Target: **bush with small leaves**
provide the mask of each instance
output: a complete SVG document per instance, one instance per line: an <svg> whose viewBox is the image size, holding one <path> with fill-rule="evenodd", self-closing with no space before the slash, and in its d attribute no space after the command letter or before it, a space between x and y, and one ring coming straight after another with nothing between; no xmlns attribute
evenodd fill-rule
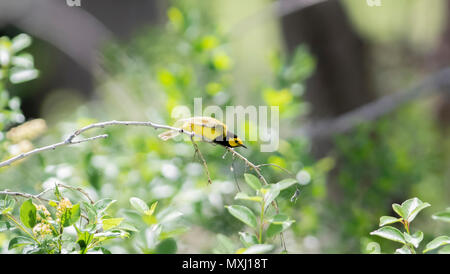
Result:
<svg viewBox="0 0 450 274"><path fill-rule="evenodd" d="M108 215L106 211L115 201L110 199L104 199L94 202L89 197L89 202L84 201L74 204L60 193L58 185L54 186L54 192L55 200L27 194L20 194L20 196L29 196L31 197L22 203L19 210L19 218L14 216L15 202L8 194L0 202L0 232L9 231L18 235L9 241L8 250L19 248L26 254L37 254L78 253L83 254L92 252L111 253L101 245L107 240L128 237L130 231L136 231L133 226L124 222L122 218L114 218ZM34 198L38 203L33 203ZM12 196L19 193L11 193ZM79 191L74 188L63 186Z"/></svg>
<svg viewBox="0 0 450 274"><path fill-rule="evenodd" d="M415 254L417 249L424 238L424 233L418 229L415 233L411 233L410 224L423 209L431 206L428 202L423 202L417 198L413 198L407 200L400 205L394 203L392 206L393 210L397 213L399 217L387 216L381 216L379 225L381 228L370 233L371 235L375 235L389 240L403 244L403 246L394 251L398 254ZM450 244L450 236L439 236L428 243L422 252L425 253L443 246ZM432 219L447 221L448 223L449 219L450 211L449 208L445 211L434 214ZM401 231L389 224L401 223L405 231ZM371 245L376 244L372 242Z"/></svg>
<svg viewBox="0 0 450 274"><path fill-rule="evenodd" d="M257 205L259 214L258 218L253 210L243 205L232 205L226 206L229 213L249 227L254 232L240 232L240 240L245 247L233 251L236 253L266 253L272 251L275 247L271 244L267 244L268 240L279 234L283 238L281 233L290 227L296 221L290 219L287 215L279 213L275 200L280 194L280 192L294 185L299 184L298 180L292 179L286 179L274 184L262 185L259 179L254 175L245 173L245 181L255 193L250 195L244 192L236 193L235 200L240 200L249 201ZM276 213L270 215L266 214L268 208L272 203L276 209ZM283 240L282 238L283 252L286 252Z"/></svg>

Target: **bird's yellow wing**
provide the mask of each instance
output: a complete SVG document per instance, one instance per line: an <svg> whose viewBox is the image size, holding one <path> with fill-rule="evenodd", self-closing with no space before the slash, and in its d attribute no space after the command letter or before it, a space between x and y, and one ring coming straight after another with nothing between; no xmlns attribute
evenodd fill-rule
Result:
<svg viewBox="0 0 450 274"><path fill-rule="evenodd" d="M186 119L185 120L182 127L185 130L193 132L198 135L210 141L212 141L220 136L225 136L226 130L226 125L216 119L209 117L194 117Z"/></svg>
<svg viewBox="0 0 450 274"><path fill-rule="evenodd" d="M181 128L186 131L193 132L199 136L203 136L203 138L195 137L193 138L200 140L206 139L208 141L214 141L217 137L222 136L225 138L227 130L226 125L216 119L209 117L192 117L178 120L173 126L177 128ZM169 130L159 135L160 139L167 140L173 138L179 134L179 132L175 130Z"/></svg>

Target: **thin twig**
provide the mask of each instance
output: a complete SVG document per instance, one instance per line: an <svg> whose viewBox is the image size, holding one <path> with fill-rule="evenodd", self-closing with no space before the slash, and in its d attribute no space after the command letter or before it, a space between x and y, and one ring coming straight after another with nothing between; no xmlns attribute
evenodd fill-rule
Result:
<svg viewBox="0 0 450 274"><path fill-rule="evenodd" d="M43 194L41 193L37 195L34 195L26 193L18 192L13 192L6 189L7 190L1 191L0 190L0 195L7 195L14 196L18 196L30 199L30 198L41 201L49 202L50 200L39 196ZM45 190L45 192L47 191L49 190Z"/></svg>
<svg viewBox="0 0 450 274"><path fill-rule="evenodd" d="M77 144L86 142L91 141L102 138L106 138L109 136L106 134L102 134L104 135L100 135L76 141L71 141L69 142L65 141L50 145L35 149L25 153L20 154L7 160L0 163L0 168L2 167L11 165L14 162L27 157L31 156L31 155L39 153L50 150L54 150L58 147L63 146Z"/></svg>
<svg viewBox="0 0 450 274"><path fill-rule="evenodd" d="M192 143L196 154L198 154L203 164L205 171L206 174L208 178L208 183L211 184L212 184L212 182L209 171L206 160L205 159L198 146L194 140L192 135L191 140Z"/></svg>
<svg viewBox="0 0 450 274"><path fill-rule="evenodd" d="M57 186L60 187L77 191L84 195L89 201L91 204L95 204L95 202L90 197L87 192L82 189L83 188L75 187L71 186L60 183L56 183Z"/></svg>
<svg viewBox="0 0 450 274"><path fill-rule="evenodd" d="M61 146L77 144L81 143L95 140L101 138L107 138L108 134L104 134L80 140L74 141L74 138L87 131L91 129L98 128L103 128L109 126L117 125L136 126L141 126L152 127L156 129L163 129L174 130L187 135L191 137L200 137L203 141L210 142L210 141L199 135L179 128L172 127L167 125L163 125L151 122L127 121L114 121L116 120L104 122L91 124L80 129L76 131L68 137L62 142L35 149L25 153L18 155L0 163L0 167L8 166L14 162L32 155L46 151L55 149Z"/></svg>

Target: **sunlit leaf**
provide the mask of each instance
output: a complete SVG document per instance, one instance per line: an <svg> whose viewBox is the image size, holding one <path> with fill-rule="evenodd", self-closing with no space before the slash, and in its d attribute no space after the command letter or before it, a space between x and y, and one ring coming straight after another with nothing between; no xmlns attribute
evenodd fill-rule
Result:
<svg viewBox="0 0 450 274"><path fill-rule="evenodd" d="M21 221L25 226L29 228L33 228L36 224L37 220L37 211L31 199L24 201L20 208L20 219Z"/></svg>
<svg viewBox="0 0 450 274"><path fill-rule="evenodd" d="M428 203L423 203L420 199L416 198L411 198L402 203L401 208L402 206L403 218L409 222L413 221L419 212L425 208L430 206L430 204Z"/></svg>
<svg viewBox="0 0 450 274"><path fill-rule="evenodd" d="M420 243L423 239L424 235L422 231L417 231L415 234L411 235L407 234L409 233L404 232L404 237L406 241L406 242L411 244L416 248L418 247Z"/></svg>
<svg viewBox="0 0 450 274"><path fill-rule="evenodd" d="M271 185L265 188L266 192L265 191L264 198L265 206L264 210L266 210L269 205L277 198L280 193L280 191L278 187L273 185Z"/></svg>
<svg viewBox="0 0 450 274"><path fill-rule="evenodd" d="M383 238L398 242L405 244L406 244L406 242L402 233L397 229L393 227L389 226L386 226L370 233L371 235L375 235Z"/></svg>
<svg viewBox="0 0 450 274"><path fill-rule="evenodd" d="M14 237L16 238L11 239L8 245L8 250L10 250L14 248L20 247L33 244L34 243L33 240L27 237L20 236Z"/></svg>
<svg viewBox="0 0 450 274"><path fill-rule="evenodd" d="M254 214L250 209L244 206L238 205L233 205L229 206L225 206L231 215L253 228L256 228L257 224L256 216Z"/></svg>
<svg viewBox="0 0 450 274"><path fill-rule="evenodd" d="M97 215L102 216L109 207L117 201L109 198L105 198L98 201L93 205L94 209L97 211Z"/></svg>
<svg viewBox="0 0 450 274"><path fill-rule="evenodd" d="M380 219L379 227L380 225L380 227L385 225L394 223L399 222L403 219L401 218L397 218L390 216L382 216Z"/></svg>
<svg viewBox="0 0 450 274"><path fill-rule="evenodd" d="M76 204L71 207L73 208L67 208L63 213L61 216L61 224L65 227L71 226L77 222L81 215L80 205L78 204Z"/></svg>
<svg viewBox="0 0 450 274"><path fill-rule="evenodd" d="M246 246L244 247L249 247L253 245L258 244L258 241L256 235L248 233L249 232L239 232L241 242Z"/></svg>
<svg viewBox="0 0 450 274"><path fill-rule="evenodd" d="M292 185L299 184L299 183L296 179L292 179L290 177L289 179L285 179L275 184L274 185L281 191L288 188L292 186Z"/></svg>
<svg viewBox="0 0 450 274"><path fill-rule="evenodd" d="M423 252L425 253L442 246L450 244L450 237L448 236L439 236L427 244L425 249Z"/></svg>
<svg viewBox="0 0 450 274"><path fill-rule="evenodd" d="M271 220L266 232L267 237L272 237L284 231L290 227L295 221L293 220L289 220L288 216L283 214L278 214L274 216L272 220Z"/></svg>
<svg viewBox="0 0 450 274"><path fill-rule="evenodd" d="M450 222L450 208L447 208L446 210L439 212L433 215L432 216L433 219L446 222Z"/></svg>
<svg viewBox="0 0 450 274"><path fill-rule="evenodd" d="M258 190L262 187L260 180L255 176L253 174L245 173L244 175L245 181L250 187L257 191Z"/></svg>
<svg viewBox="0 0 450 274"><path fill-rule="evenodd" d="M262 201L262 197L258 196L248 196L246 193L240 192L238 193L237 193L234 199L237 200L237 199L242 200L247 200L256 202L260 202Z"/></svg>
<svg viewBox="0 0 450 274"><path fill-rule="evenodd" d="M404 218L406 217L403 212L403 210L401 206L401 205L395 203L391 205L393 206L392 207L395 212L401 217Z"/></svg>
<svg viewBox="0 0 450 274"><path fill-rule="evenodd" d="M131 205L139 212L142 214L147 214L145 213L149 211L149 208L147 204L142 200L136 197L131 197L129 201L130 201Z"/></svg>
<svg viewBox="0 0 450 274"><path fill-rule="evenodd" d="M104 231L111 229L120 225L124 218L111 218L107 219L103 219L102 222L102 226Z"/></svg>
<svg viewBox="0 0 450 274"><path fill-rule="evenodd" d="M405 245L403 247L396 249L395 253L398 254L412 254L411 250Z"/></svg>

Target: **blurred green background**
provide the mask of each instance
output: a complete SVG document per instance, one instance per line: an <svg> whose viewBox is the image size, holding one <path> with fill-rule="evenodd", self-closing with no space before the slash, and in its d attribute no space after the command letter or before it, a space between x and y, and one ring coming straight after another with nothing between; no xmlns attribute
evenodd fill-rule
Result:
<svg viewBox="0 0 450 274"><path fill-rule="evenodd" d="M247 142L249 149L238 151L255 163L273 163L289 170L303 183L299 199L294 203L289 201L293 191L283 193L279 206L297 222L285 234L288 252L293 253L367 253L367 243L375 240L381 243L382 251L388 252L394 245L369 235L378 225L378 217L393 214L391 205L415 196L433 205L418 217L415 225L424 231L427 242L436 235L449 234L450 227L430 219L430 215L450 205L450 186L448 182L450 143L447 138L450 119L450 98L442 92L409 101L373 121L366 121L343 133L331 133L325 136L303 135L301 129L310 122L335 118L375 100L410 87L450 64L450 0L382 0L382 7L371 7L361 0L325 1L302 9L302 1L285 0L173 1L81 1L81 7L69 7L62 1L0 1L0 35L13 37L20 33L28 33L34 40L30 50L40 77L32 81L8 87L9 94L20 98L25 119L43 118L48 129L30 142L36 147L58 142L78 128L93 122L113 120L136 120L172 124L171 112L175 106L185 105L192 109L194 97L202 97L204 106L217 105L223 108L229 105L268 105L280 107L280 147L275 153L259 152L259 142ZM152 248L152 234L148 225L137 218L130 209L129 198L135 196L149 203L158 201L158 210L179 213L167 233L176 238L177 253L200 253L223 252L224 234L238 248L238 233L244 227L225 210L224 205L231 204L236 193L235 178L243 188L244 164L236 160L231 171L232 157L222 158L223 148L200 143L200 148L207 160L214 184L208 186L202 166L189 142L161 142L154 129L117 126L94 131L90 135L108 133L110 138L39 154L0 170L0 189L38 193L56 181L85 188L95 199L108 197L118 200L111 209L114 213L138 224L140 230L127 239L109 241L106 247L114 253L139 253ZM264 167L263 172L271 183L291 176L274 167ZM17 145L2 134L2 159L11 157ZM7 252L9 233L0 233L0 251ZM19 120L4 124L4 132L18 124ZM239 126L256 131L255 125L247 123ZM424 88L424 94L432 94L436 87Z"/></svg>

